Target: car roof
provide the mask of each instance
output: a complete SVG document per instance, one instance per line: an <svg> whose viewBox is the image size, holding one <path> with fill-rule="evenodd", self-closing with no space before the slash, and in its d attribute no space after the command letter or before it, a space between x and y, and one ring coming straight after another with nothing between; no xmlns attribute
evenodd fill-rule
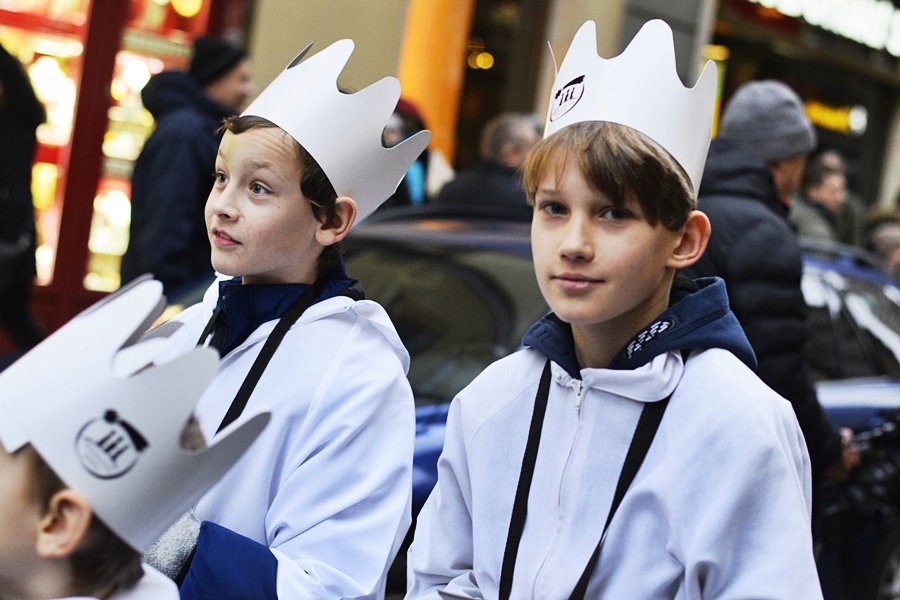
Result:
<svg viewBox="0 0 900 600"><path fill-rule="evenodd" d="M414 210L404 209L386 210L376 214L353 230L347 241L348 247L368 241L396 244L475 248L487 250L498 250L511 253L530 256L530 209L525 213L518 211L471 209L467 207L418 207Z"/></svg>

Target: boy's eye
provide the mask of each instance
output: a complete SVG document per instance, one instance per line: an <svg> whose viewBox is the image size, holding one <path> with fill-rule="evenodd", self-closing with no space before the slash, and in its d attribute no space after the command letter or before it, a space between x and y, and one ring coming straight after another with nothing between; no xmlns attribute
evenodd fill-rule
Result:
<svg viewBox="0 0 900 600"><path fill-rule="evenodd" d="M250 191L255 195L260 195L264 194L268 192L267 188L258 182L255 182L250 185Z"/></svg>
<svg viewBox="0 0 900 600"><path fill-rule="evenodd" d="M615 221L627 219L631 217L631 213L627 210L623 208L613 207L612 206L605 209L600 213L602 218Z"/></svg>
<svg viewBox="0 0 900 600"><path fill-rule="evenodd" d="M539 204L539 210L543 212L548 215L553 216L565 214L565 207L561 203L552 201L546 201Z"/></svg>
<svg viewBox="0 0 900 600"><path fill-rule="evenodd" d="M222 172L218 171L214 173L214 178L216 183L218 184L222 184L223 185L227 183L227 176Z"/></svg>

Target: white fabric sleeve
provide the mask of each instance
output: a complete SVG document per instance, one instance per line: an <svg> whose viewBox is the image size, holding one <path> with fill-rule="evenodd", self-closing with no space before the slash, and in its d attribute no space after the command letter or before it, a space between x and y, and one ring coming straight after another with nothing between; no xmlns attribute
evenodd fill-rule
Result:
<svg viewBox="0 0 900 600"><path fill-rule="evenodd" d="M702 599L747 598L767 599L800 598L812 600L822 597L812 548L810 514L811 504L810 461L803 438L790 404L779 398L772 412L753 410L719 419L718 423L705 422L711 433L692 439L686 436L672 437L681 441L673 453L683 452L694 468L681 472L682 478L672 482L675 498L671 513L685 516L675 526L671 548L685 559L685 597Z"/></svg>
<svg viewBox="0 0 900 600"><path fill-rule="evenodd" d="M472 575L473 555L473 543L471 509L471 493L459 398L452 402L448 415L445 442L438 463L438 481L418 516L414 539L408 553L407 599L448 598L483 598Z"/></svg>
<svg viewBox="0 0 900 600"><path fill-rule="evenodd" d="M405 371L397 356L385 346L382 336L363 333L366 327L357 322L353 334L346 336L328 370L311 378L320 380L308 413L297 421L297 430L284 449L290 468L273 494L265 523L268 545L278 560L277 589L279 598L376 598L382 596L387 570L410 525L411 474L415 428L414 403ZM304 385L302 365L298 365L296 377L285 377L285 387Z"/></svg>

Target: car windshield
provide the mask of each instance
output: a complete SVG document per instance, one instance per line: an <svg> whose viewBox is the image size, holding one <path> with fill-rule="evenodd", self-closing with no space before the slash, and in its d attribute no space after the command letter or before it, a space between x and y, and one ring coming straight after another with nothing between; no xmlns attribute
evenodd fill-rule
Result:
<svg viewBox="0 0 900 600"><path fill-rule="evenodd" d="M804 297L810 309L811 338L809 352L813 378L820 380L875 376L900 377L900 288L886 280L834 268L823 262L808 260L805 265L802 286Z"/></svg>
<svg viewBox="0 0 900 600"><path fill-rule="evenodd" d="M491 362L512 352L519 346L522 335L546 310L535 280L530 255L478 247L375 243L370 240L361 246L347 249L345 256L348 272L362 281L367 296L385 307L411 357L409 379L419 403L445 402L454 396Z"/></svg>

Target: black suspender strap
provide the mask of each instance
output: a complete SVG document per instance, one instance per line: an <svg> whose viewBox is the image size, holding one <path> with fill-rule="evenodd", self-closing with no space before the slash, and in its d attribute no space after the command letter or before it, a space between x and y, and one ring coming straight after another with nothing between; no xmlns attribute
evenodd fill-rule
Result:
<svg viewBox="0 0 900 600"><path fill-rule="evenodd" d="M260 352L249 371L218 428L217 433L236 420L242 413L251 395L269 362L288 331L322 292L323 285L317 282L299 297L287 310L282 316L271 333L266 340ZM366 297L358 281L350 280L350 285L337 295L347 296L356 302ZM217 307L198 340L197 345L202 345L215 328L221 311Z"/></svg>
<svg viewBox="0 0 900 600"><path fill-rule="evenodd" d="M202 345L213 331L216 325L221 312L221 309L217 307L213 312L209 320L203 330L200 336L196 345Z"/></svg>
<svg viewBox="0 0 900 600"><path fill-rule="evenodd" d="M272 357L288 331L312 303L321 291L321 286L317 284L309 287L287 310L278 321L275 327L268 337L235 396L218 428L216 434L236 420L242 413L246 406L253 391ZM202 344L215 327L220 311L216 309L203 331L198 343Z"/></svg>
<svg viewBox="0 0 900 600"><path fill-rule="evenodd" d="M548 360L544 367L535 401L530 428L522 463L503 559L499 587L499 599L509 600L516 559L527 512L527 503L537 457L542 429L549 393L551 374L550 361Z"/></svg>
<svg viewBox="0 0 900 600"><path fill-rule="evenodd" d="M582 600L585 596L588 583L598 561L603 540L612 518L640 467L654 438L671 397L671 393L667 398L656 402L645 403L622 468L606 522L599 542L594 551L571 596L571 600Z"/></svg>
<svg viewBox="0 0 900 600"><path fill-rule="evenodd" d="M542 428L549 395L550 373L550 360L545 365L535 400L535 404L515 497L501 570L499 586L499 599L508 600L510 596L517 554L527 514L527 503L537 458ZM652 443L672 394L666 398L657 402L645 403L621 470L611 506L597 545L571 596L572 599L584 599L587 585L597 563L606 532L617 509L641 465Z"/></svg>

